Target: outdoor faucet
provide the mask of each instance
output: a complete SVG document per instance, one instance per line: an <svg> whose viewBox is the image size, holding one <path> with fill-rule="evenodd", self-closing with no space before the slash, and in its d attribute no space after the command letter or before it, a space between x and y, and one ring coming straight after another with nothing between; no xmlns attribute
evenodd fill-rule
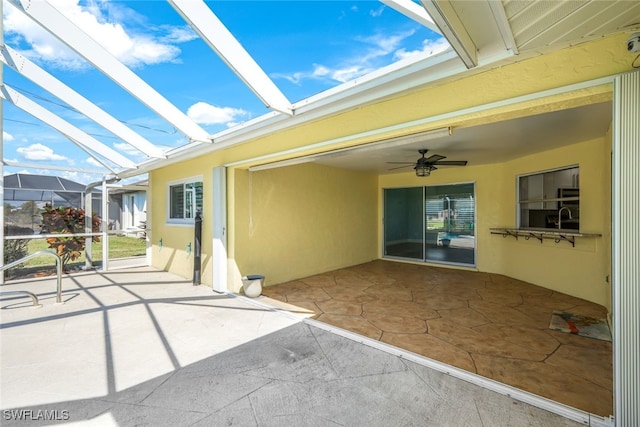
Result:
<svg viewBox="0 0 640 427"><path fill-rule="evenodd" d="M558 229L562 229L561 225L562 211L566 209L568 213L568 219L572 219L572 214L570 208L566 206L564 206L560 208L558 212Z"/></svg>

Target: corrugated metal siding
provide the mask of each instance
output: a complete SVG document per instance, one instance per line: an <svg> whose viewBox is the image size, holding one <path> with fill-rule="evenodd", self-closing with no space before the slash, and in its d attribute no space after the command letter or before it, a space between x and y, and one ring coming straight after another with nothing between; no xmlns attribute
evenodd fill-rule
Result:
<svg viewBox="0 0 640 427"><path fill-rule="evenodd" d="M640 262L640 197L640 122L640 71L616 77L614 101L614 212L613 216L614 228L613 238L614 260L613 274L614 298L613 302L614 326L614 372L615 419L618 426L636 426L640 418Z"/></svg>

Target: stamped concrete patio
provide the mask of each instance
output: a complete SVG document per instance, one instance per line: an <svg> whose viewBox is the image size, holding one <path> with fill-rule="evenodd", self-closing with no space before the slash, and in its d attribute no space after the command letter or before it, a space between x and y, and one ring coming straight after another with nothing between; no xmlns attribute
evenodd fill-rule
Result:
<svg viewBox="0 0 640 427"><path fill-rule="evenodd" d="M600 319L607 317L605 308L593 303L500 275L377 260L372 262L265 288L263 294L275 300L285 302L311 314L315 319L465 370L602 417L608 417L613 411L612 382L612 343L548 329L553 310L560 310Z"/></svg>
<svg viewBox="0 0 640 427"><path fill-rule="evenodd" d="M62 304L55 304L55 279L34 279L3 285L2 290L28 290L37 293L44 307L32 309L28 297L0 296L0 405L3 426L37 426L60 424L99 426L206 426L229 425L252 426L441 426L450 425L487 426L572 426L581 424L569 419L433 369L424 358L363 343L333 327L270 307L257 300L215 293L208 287L194 285L172 274L145 267L105 273L83 273L64 276ZM347 275L353 279L367 272L355 270ZM316 285L296 285L320 291Z"/></svg>

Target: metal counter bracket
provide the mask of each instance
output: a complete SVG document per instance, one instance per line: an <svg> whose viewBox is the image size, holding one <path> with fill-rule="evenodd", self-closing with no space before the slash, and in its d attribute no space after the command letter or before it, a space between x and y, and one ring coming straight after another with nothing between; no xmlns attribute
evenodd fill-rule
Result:
<svg viewBox="0 0 640 427"><path fill-rule="evenodd" d="M593 233L565 232L550 230L549 231L535 230L502 228L490 228L490 234L502 235L504 237L513 236L517 241L518 237L524 237L526 241L533 237L542 243L544 239L553 240L556 244L562 241L566 241L575 247L575 237L600 237L602 234Z"/></svg>

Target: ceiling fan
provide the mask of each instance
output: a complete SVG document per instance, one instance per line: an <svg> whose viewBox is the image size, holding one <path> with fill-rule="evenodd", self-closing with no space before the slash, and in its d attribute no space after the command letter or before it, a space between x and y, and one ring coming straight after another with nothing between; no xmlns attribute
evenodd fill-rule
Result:
<svg viewBox="0 0 640 427"><path fill-rule="evenodd" d="M444 156L435 154L425 159L425 154L429 151L426 149L421 149L417 151L423 156L414 163L412 162L386 162L390 164L405 164L405 166L400 166L388 170L393 170L406 167L413 165L417 176L429 176L432 171L437 169L436 165L453 166L465 166L468 161L451 161L441 160L447 158Z"/></svg>

